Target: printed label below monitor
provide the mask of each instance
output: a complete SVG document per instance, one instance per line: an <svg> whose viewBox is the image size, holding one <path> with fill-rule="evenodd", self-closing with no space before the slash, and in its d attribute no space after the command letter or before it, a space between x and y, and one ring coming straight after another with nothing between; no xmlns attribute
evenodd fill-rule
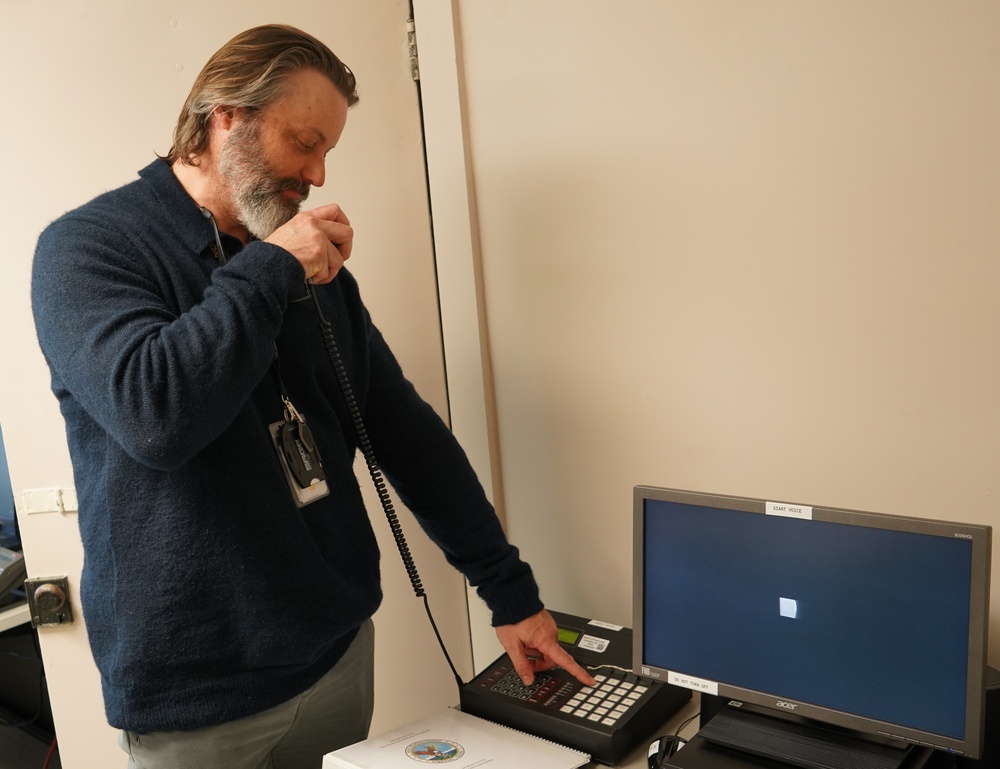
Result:
<svg viewBox="0 0 1000 769"><path fill-rule="evenodd" d="M668 671L667 682L674 685L700 692L704 694L718 695L718 683L709 680L697 678L672 671Z"/></svg>

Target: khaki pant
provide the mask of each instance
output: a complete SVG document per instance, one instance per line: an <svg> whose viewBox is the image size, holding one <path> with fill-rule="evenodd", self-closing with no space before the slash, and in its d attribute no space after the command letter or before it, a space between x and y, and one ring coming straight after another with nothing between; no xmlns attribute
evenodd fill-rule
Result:
<svg viewBox="0 0 1000 769"><path fill-rule="evenodd" d="M118 743L129 756L128 769L320 769L323 755L343 746L366 738L372 717L374 692L374 628L370 620L363 625L349 649L333 669L313 687L295 698L265 712L235 721L191 731L142 734L121 731Z"/></svg>

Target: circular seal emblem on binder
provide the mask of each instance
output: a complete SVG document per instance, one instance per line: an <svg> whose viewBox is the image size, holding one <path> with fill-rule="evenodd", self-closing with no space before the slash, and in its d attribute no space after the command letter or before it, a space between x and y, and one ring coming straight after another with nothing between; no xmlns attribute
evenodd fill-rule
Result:
<svg viewBox="0 0 1000 769"><path fill-rule="evenodd" d="M446 740L424 740L410 744L404 752L409 758L422 763L444 763L454 761L462 757L465 753L465 749L458 743Z"/></svg>

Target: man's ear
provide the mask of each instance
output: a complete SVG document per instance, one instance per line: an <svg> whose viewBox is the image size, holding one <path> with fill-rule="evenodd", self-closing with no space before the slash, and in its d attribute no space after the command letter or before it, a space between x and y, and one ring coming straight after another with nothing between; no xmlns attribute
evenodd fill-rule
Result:
<svg viewBox="0 0 1000 769"><path fill-rule="evenodd" d="M224 105L220 105L215 107L210 114L210 119L213 126L223 130L228 131L232 129L237 111L236 107Z"/></svg>

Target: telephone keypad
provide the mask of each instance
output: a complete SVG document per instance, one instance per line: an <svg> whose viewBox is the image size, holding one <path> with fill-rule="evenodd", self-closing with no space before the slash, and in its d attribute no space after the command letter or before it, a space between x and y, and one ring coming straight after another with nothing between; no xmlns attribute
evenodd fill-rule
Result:
<svg viewBox="0 0 1000 769"><path fill-rule="evenodd" d="M517 675L509 655L503 654L459 690L462 711L580 750L591 756L593 763L615 766L691 698L691 691L638 675L630 670L633 635L631 629L552 612L560 631L560 645L597 678L593 686L586 686L563 669L541 671L527 688Z"/></svg>
<svg viewBox="0 0 1000 769"><path fill-rule="evenodd" d="M525 685L512 667L500 664L480 683L492 691L547 708L552 708L570 718L613 728L637 704L648 690L634 674L600 674L595 676L596 685L582 687L575 681L568 682L547 674L538 674L531 685Z"/></svg>

